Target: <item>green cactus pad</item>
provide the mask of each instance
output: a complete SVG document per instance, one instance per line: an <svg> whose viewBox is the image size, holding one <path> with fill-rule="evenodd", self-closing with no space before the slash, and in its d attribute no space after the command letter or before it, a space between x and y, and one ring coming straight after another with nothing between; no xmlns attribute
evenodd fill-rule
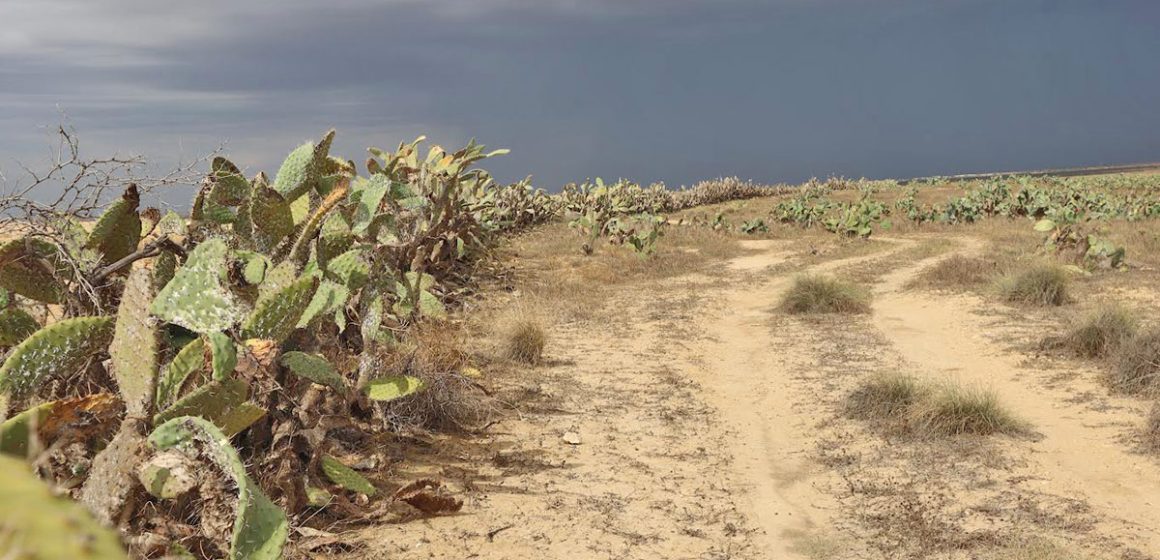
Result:
<svg viewBox="0 0 1160 560"><path fill-rule="evenodd" d="M199 482L193 461L186 455L177 451L169 450L157 454L142 464L137 471L137 477L148 493L153 496L162 499L174 499L186 494L198 486Z"/></svg>
<svg viewBox="0 0 1160 560"><path fill-rule="evenodd" d="M111 317L79 317L60 321L39 330L14 348L0 368L0 392L8 392L20 397L34 390L45 378L56 375L67 375L81 368L94 356L104 353L112 338L115 319Z"/></svg>
<svg viewBox="0 0 1160 560"><path fill-rule="evenodd" d="M237 350L233 341L225 333L210 333L207 337L211 353L211 364L214 379L219 380L229 377L233 372L237 364Z"/></svg>
<svg viewBox="0 0 1160 560"><path fill-rule="evenodd" d="M307 501L309 506L319 508L325 507L331 503L334 497L330 492L322 488L311 486L306 486Z"/></svg>
<svg viewBox="0 0 1160 560"><path fill-rule="evenodd" d="M356 291L366 284L371 273L370 266L363 257L363 249L352 249L333 258L326 264L326 272L328 277L346 286L352 291Z"/></svg>
<svg viewBox="0 0 1160 560"><path fill-rule="evenodd" d="M335 134L335 130L329 130L317 145L309 142L300 146L290 153L279 169L275 179L274 188L288 200L292 201L300 197L316 186L317 181L321 178L325 170L330 147Z"/></svg>
<svg viewBox="0 0 1160 560"><path fill-rule="evenodd" d="M141 221L137 211L139 203L139 195L135 186L130 185L121 198L106 208L92 230L84 247L101 252L103 263L112 263L135 251L141 236Z"/></svg>
<svg viewBox="0 0 1160 560"><path fill-rule="evenodd" d="M176 255L168 251L162 251L154 261L153 268L153 282L155 289L159 291L163 288L172 280L176 273L178 262Z"/></svg>
<svg viewBox="0 0 1160 560"><path fill-rule="evenodd" d="M390 179L386 175L376 174L368 180L357 180L350 195L356 206L351 226L352 233L359 234L366 232L375 216L379 215L379 209L384 198L391 189Z"/></svg>
<svg viewBox="0 0 1160 560"><path fill-rule="evenodd" d="M256 338L274 340L280 342L288 338L297 326L298 322L309 305L318 287L319 282L317 278L303 277L281 290L264 296L259 299L252 314L246 319L242 326L242 339Z"/></svg>
<svg viewBox="0 0 1160 560"><path fill-rule="evenodd" d="M162 372L159 378L155 402L157 410L164 410L176 401L188 379L195 373L203 369L205 365L205 359L204 355L206 344L204 339L198 338L184 346Z"/></svg>
<svg viewBox="0 0 1160 560"><path fill-rule="evenodd" d="M373 380L368 383L366 390L366 395L370 400L378 402L385 402L394 400L414 394L420 391L425 387L421 379L411 376L393 376Z"/></svg>
<svg viewBox="0 0 1160 560"><path fill-rule="evenodd" d="M12 346L17 345L40 328L39 324L31 315L19 308L7 308L0 311L0 346Z"/></svg>
<svg viewBox="0 0 1160 560"><path fill-rule="evenodd" d="M349 250L354 242L354 237L346 220L340 212L330 213L323 222L320 234L316 246L316 251L320 262L325 264L335 257Z"/></svg>
<svg viewBox="0 0 1160 560"><path fill-rule="evenodd" d="M79 505L66 499L53 496L49 488L36 477L29 466L17 459L0 456L0 504L19 504L19 507L0 507L0 551L13 560L53 559L123 560L128 558L120 543L116 533L101 526Z"/></svg>
<svg viewBox="0 0 1160 560"><path fill-rule="evenodd" d="M340 311L349 299L352 292L345 286L330 280L324 280L320 284L309 304L303 313L296 328L307 328L312 321L316 318Z"/></svg>
<svg viewBox="0 0 1160 560"><path fill-rule="evenodd" d="M160 333L155 321L149 314L149 307L153 299L154 289L150 271L141 267L135 267L126 282L119 308L113 337L109 350L112 361L112 373L117 382L120 393L126 405L126 411L130 416L143 417L148 415L154 402L158 369L158 354L160 347Z"/></svg>
<svg viewBox="0 0 1160 560"><path fill-rule="evenodd" d="M215 423L227 437L231 437L244 430L265 416L267 412L265 409L254 404L244 402L227 411L216 420Z"/></svg>
<svg viewBox="0 0 1160 560"><path fill-rule="evenodd" d="M187 228L185 220L176 212L172 210L168 210L162 217L158 223L157 230L161 235L184 236L187 234Z"/></svg>
<svg viewBox="0 0 1160 560"><path fill-rule="evenodd" d="M364 477L332 456L324 454L321 459L321 470L331 482L345 489L372 497L377 493L377 489Z"/></svg>
<svg viewBox="0 0 1160 560"><path fill-rule="evenodd" d="M256 246L259 250L267 251L272 249L295 231L295 224L289 202L278 192L268 187L256 184L250 202L248 216L248 221L253 229L253 239Z"/></svg>
<svg viewBox="0 0 1160 560"><path fill-rule="evenodd" d="M340 392L347 392L346 380L338 372L327 359L321 356L293 351L282 354L281 361L282 365L298 376L319 384L328 386Z"/></svg>
<svg viewBox="0 0 1160 560"><path fill-rule="evenodd" d="M214 182L207 199L217 205L230 207L239 205L249 198L251 183L244 177L236 166L224 158L215 157L211 166L211 177Z"/></svg>
<svg viewBox="0 0 1160 560"><path fill-rule="evenodd" d="M54 273L57 268L56 264L60 258L56 247L44 240L33 238L23 238L12 240L0 246L0 287L30 299L51 304L63 303L67 290Z"/></svg>
<svg viewBox="0 0 1160 560"><path fill-rule="evenodd" d="M288 521L284 512L267 497L246 473L245 466L225 435L213 424L201 418L187 416L173 419L158 427L148 438L151 445L159 450L176 449L193 458L208 460L233 480L238 492L238 504L229 554L229 560L278 560L288 536Z"/></svg>
<svg viewBox="0 0 1160 560"><path fill-rule="evenodd" d="M191 252L184 266L178 269L173 279L158 294L151 307L153 313L165 320L199 333L219 332L230 328L244 316L235 297L225 286L223 281L228 247L223 240L214 238L204 241Z"/></svg>
<svg viewBox="0 0 1160 560"><path fill-rule="evenodd" d="M246 401L249 395L249 387L245 382L234 379L226 379L218 381L212 381L194 390L154 417L154 424L159 425L171 419L182 416L198 416L206 419L220 426L220 420L226 417L228 413Z"/></svg>

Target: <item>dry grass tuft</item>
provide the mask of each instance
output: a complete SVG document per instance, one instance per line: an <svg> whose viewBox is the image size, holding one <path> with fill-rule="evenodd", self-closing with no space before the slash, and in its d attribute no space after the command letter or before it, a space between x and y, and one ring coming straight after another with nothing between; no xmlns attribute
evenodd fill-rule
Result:
<svg viewBox="0 0 1160 560"><path fill-rule="evenodd" d="M515 321L509 326L505 335L503 353L507 359L534 365L542 362L543 352L547 338L545 329L539 322L528 318L522 318Z"/></svg>
<svg viewBox="0 0 1160 560"><path fill-rule="evenodd" d="M922 271L917 277L907 284L907 288L948 289L966 289L985 285L996 274L998 266L996 262L985 259L955 254Z"/></svg>
<svg viewBox="0 0 1160 560"><path fill-rule="evenodd" d="M1144 446L1146 450L1155 453L1160 453L1160 402L1154 404L1146 420L1143 432Z"/></svg>
<svg viewBox="0 0 1160 560"><path fill-rule="evenodd" d="M411 396L382 404L382 410L386 421L397 428L418 428L445 431L469 431L490 420L495 412L494 403L480 389L476 382L463 374L463 368L468 365L468 356L464 351L464 333L456 327L441 325L422 325L413 329L408 341L401 345L399 351L384 360L379 375L409 375L422 379L424 386L423 390Z"/></svg>
<svg viewBox="0 0 1160 560"><path fill-rule="evenodd" d="M1026 425L1000 403L997 395L992 391L951 384L946 384L910 409L908 423L912 430L929 435L943 435L947 436L963 434L988 435L999 433L1011 435L1018 434L1026 431Z"/></svg>
<svg viewBox="0 0 1160 560"><path fill-rule="evenodd" d="M1060 347L1077 356L1087 358L1102 358L1110 355L1127 340L1134 336L1138 327L1137 317L1128 309L1120 304L1104 304L1076 319L1074 324L1067 334L1055 342L1054 346Z"/></svg>
<svg viewBox="0 0 1160 560"><path fill-rule="evenodd" d="M1067 271L1061 266L1049 263L1039 263L1003 276L998 282L998 290L1005 300L1012 303L1049 306L1059 306L1069 301L1068 288L1070 281Z"/></svg>
<svg viewBox="0 0 1160 560"><path fill-rule="evenodd" d="M1109 383L1117 390L1131 394L1155 392L1160 382L1160 329L1153 329L1138 334L1124 341L1115 353L1114 364L1109 376Z"/></svg>
<svg viewBox="0 0 1160 560"><path fill-rule="evenodd" d="M922 398L926 390L914 376L899 373L877 374L849 395L846 404L846 413L853 417L864 419L899 419L905 416L906 412Z"/></svg>
<svg viewBox="0 0 1160 560"><path fill-rule="evenodd" d="M779 308L785 312L793 314L830 313L866 313L870 311L870 296L868 291L850 283L825 276L807 275L797 277L791 287L782 298Z"/></svg>
<svg viewBox="0 0 1160 560"><path fill-rule="evenodd" d="M962 434L989 435L998 433L1015 435L1027 432L1027 425L1002 406L994 392L951 384L932 386L905 374L892 373L875 376L865 382L846 399L846 413L852 417L892 424L900 431L925 437L938 436L953 436Z"/></svg>

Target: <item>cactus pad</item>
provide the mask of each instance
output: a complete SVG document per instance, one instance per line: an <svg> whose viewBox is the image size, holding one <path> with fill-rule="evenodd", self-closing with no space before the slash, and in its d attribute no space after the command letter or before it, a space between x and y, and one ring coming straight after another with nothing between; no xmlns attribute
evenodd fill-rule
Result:
<svg viewBox="0 0 1160 560"><path fill-rule="evenodd" d="M323 472L331 482L345 489L372 497L377 493L377 489L364 477L332 456L324 454L321 459L321 468Z"/></svg>
<svg viewBox="0 0 1160 560"><path fill-rule="evenodd" d="M281 241L294 232L295 228L293 216L289 202L277 191L268 187L258 184L254 188L248 209L248 221L253 229L253 239L257 248L261 250L269 250L278 245Z"/></svg>
<svg viewBox="0 0 1160 560"><path fill-rule="evenodd" d="M127 414L141 418L148 415L154 402L158 369L158 354L160 347L160 333L155 321L149 314L149 307L152 301L154 289L150 271L141 267L135 267L126 282L119 308L113 337L109 350L112 360L112 372L125 403Z"/></svg>
<svg viewBox="0 0 1160 560"><path fill-rule="evenodd" d="M125 191L121 198L106 208L92 230L84 247L101 252L103 263L112 263L135 251L141 236L141 221L137 211L140 199L136 186L131 184Z"/></svg>
<svg viewBox="0 0 1160 560"><path fill-rule="evenodd" d="M17 345L40 328L38 323L31 315L19 308L7 308L0 311L0 346L12 346Z"/></svg>
<svg viewBox="0 0 1160 560"><path fill-rule="evenodd" d="M228 247L222 239L210 239L198 245L190 254L184 266L178 269L174 277L157 296L150 309L153 313L167 321L199 333L219 332L232 327L242 316L237 299L224 287L223 278Z"/></svg>
<svg viewBox="0 0 1160 560"><path fill-rule="evenodd" d="M201 418L187 416L173 419L155 429L148 439L153 447L161 450L176 449L192 458L208 460L229 477L238 491L238 503L229 553L229 560L278 560L288 536L288 521L283 511L262 493L258 485L247 475L245 466L225 435L216 426Z"/></svg>
<svg viewBox="0 0 1160 560"><path fill-rule="evenodd" d="M67 291L55 274L59 257L57 248L51 244L37 238L23 238L10 241L0 246L0 287L33 300L54 304L62 303Z"/></svg>
<svg viewBox="0 0 1160 560"><path fill-rule="evenodd" d="M94 356L105 352L113 336L114 317L81 317L60 321L39 330L14 348L0 369L0 392L9 392L18 396L24 395L38 387L42 380L50 376L69 374L81 368Z"/></svg>
<svg viewBox="0 0 1160 560"><path fill-rule="evenodd" d="M19 507L0 507L0 551L5 551L5 557L15 560L58 559L125 560L127 556L120 544L116 533L101 526L79 505L52 495L48 487L34 476L30 468L20 460L0 456L0 504L19 504Z"/></svg>
<svg viewBox="0 0 1160 560"><path fill-rule="evenodd" d="M171 419L182 416L199 416L219 425L219 420L227 416L229 412L245 402L249 395L249 387L245 382L234 379L227 379L219 381L213 381L197 388L154 417L154 424L159 425Z"/></svg>
<svg viewBox="0 0 1160 560"><path fill-rule="evenodd" d="M333 129L328 131L317 145L309 142L300 146L290 153L279 169L275 179L274 188L288 200L293 201L314 188L326 169L330 146L336 133Z"/></svg>
<svg viewBox="0 0 1160 560"><path fill-rule="evenodd" d="M340 392L347 392L347 385L345 380L324 357L295 351L284 353L280 361L282 365L298 376L319 384L328 386Z"/></svg>
<svg viewBox="0 0 1160 560"><path fill-rule="evenodd" d="M204 339L198 338L184 346L164 369L159 377L155 400L156 410L163 410L176 401L190 376L204 368L205 364L204 354L206 343Z"/></svg>
<svg viewBox="0 0 1160 560"><path fill-rule="evenodd" d="M261 297L257 303L253 312L245 321L242 327L242 338L268 339L282 342L291 335L312 299L319 283L318 278L302 277L278 292Z"/></svg>
<svg viewBox="0 0 1160 560"><path fill-rule="evenodd" d="M214 380L225 379L231 375L237 365L237 350L233 341L225 333L210 333L207 337L211 354L211 363Z"/></svg>
<svg viewBox="0 0 1160 560"><path fill-rule="evenodd" d="M391 401L417 393L425 387L421 379L411 376L393 376L373 380L369 382L366 391L367 396L371 401L384 402Z"/></svg>

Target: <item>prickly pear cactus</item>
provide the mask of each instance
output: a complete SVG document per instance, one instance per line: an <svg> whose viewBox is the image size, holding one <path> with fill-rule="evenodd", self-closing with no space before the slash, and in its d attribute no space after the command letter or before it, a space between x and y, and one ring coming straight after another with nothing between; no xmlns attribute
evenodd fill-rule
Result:
<svg viewBox="0 0 1160 560"><path fill-rule="evenodd" d="M130 254L137 248L141 234L141 221L137 211L140 199L136 185L130 184L121 197L104 211L92 230L85 245L86 249L93 249L100 252L102 262L106 264L112 263Z"/></svg>
<svg viewBox="0 0 1160 560"><path fill-rule="evenodd" d="M214 379L220 380L229 377L233 372L237 364L237 350L233 341L225 333L212 333L207 336L211 352L211 364Z"/></svg>
<svg viewBox="0 0 1160 560"><path fill-rule="evenodd" d="M164 410L174 403L180 395L182 388L193 374L201 370L205 366L204 353L207 344L203 338L198 338L184 346L164 369L159 377L155 400L156 410Z"/></svg>
<svg viewBox="0 0 1160 560"><path fill-rule="evenodd" d="M224 285L228 247L224 240L215 238L204 241L191 252L184 266L178 269L174 277L158 294L151 307L153 313L165 320L199 333L220 332L231 327L241 319L242 312L236 298Z"/></svg>
<svg viewBox="0 0 1160 560"><path fill-rule="evenodd" d="M186 416L173 419L155 429L147 440L157 450L175 449L193 458L207 460L231 478L238 491L238 504L229 554L230 560L279 560L288 535L288 522L284 512L267 497L246 473L245 466L225 435L214 425L202 418Z"/></svg>
<svg viewBox="0 0 1160 560"><path fill-rule="evenodd" d="M126 412L131 416L146 417L153 408L158 374L158 354L160 347L160 333L155 320L149 314L149 307L153 300L154 286L149 269L135 266L126 282L117 316L115 331L109 350L112 361L112 372L126 406Z"/></svg>
<svg viewBox="0 0 1160 560"><path fill-rule="evenodd" d="M157 291L163 288L174 278L178 263L176 255L168 251L162 251L154 261L153 270L153 283Z"/></svg>
<svg viewBox="0 0 1160 560"><path fill-rule="evenodd" d="M377 490L367 479L335 458L329 455L324 455L321 459L321 468L323 472L331 482L345 489L372 497L376 494Z"/></svg>
<svg viewBox="0 0 1160 560"><path fill-rule="evenodd" d="M8 560L64 560L68 559L121 560L128 558L115 532L106 529L93 520L82 507L66 499L53 496L48 487L38 480L28 465L14 458L0 456L0 504L5 504L0 510L0 551Z"/></svg>
<svg viewBox="0 0 1160 560"><path fill-rule="evenodd" d="M296 351L284 353L281 359L281 364L296 375L322 385L328 386L343 393L347 390L346 381L324 357Z"/></svg>
<svg viewBox="0 0 1160 560"><path fill-rule="evenodd" d="M12 240L0 246L0 287L33 300L51 304L59 304L64 301L67 290L56 274L55 263L59 257L56 247L40 239L32 238L22 238Z"/></svg>
<svg viewBox="0 0 1160 560"><path fill-rule="evenodd" d="M353 291L357 291L367 283L371 272L369 264L363 259L363 249L351 249L331 259L326 265L326 276L344 285Z"/></svg>
<svg viewBox="0 0 1160 560"><path fill-rule="evenodd" d="M410 376L393 376L373 380L368 383L366 390L366 395L370 400L380 402L391 401L417 393L425 387L421 379Z"/></svg>
<svg viewBox="0 0 1160 560"><path fill-rule="evenodd" d="M316 184L322 177L325 169L331 143L335 135L334 129L328 131L317 145L310 143L303 144L294 150L285 160L276 175L274 188L288 200L292 201L307 193L311 189L316 188Z"/></svg>
<svg viewBox="0 0 1160 560"><path fill-rule="evenodd" d="M343 308L351 296L351 292L345 285L329 280L323 280L302 315L297 325L298 328L307 328L314 319L320 317L338 312Z"/></svg>
<svg viewBox="0 0 1160 560"><path fill-rule="evenodd" d="M256 184L248 208L248 219L253 229L253 240L257 249L267 251L272 249L294 232L295 226L290 204L279 192L261 184Z"/></svg>
<svg viewBox="0 0 1160 560"><path fill-rule="evenodd" d="M14 348L0 369L0 392L8 392L20 397L32 391L47 377L72 373L85 365L90 358L105 352L113 336L114 317L81 317L59 321L39 330Z"/></svg>
<svg viewBox="0 0 1160 560"><path fill-rule="evenodd" d="M0 311L0 346L12 346L17 345L39 329L39 323L28 313L18 308L7 308Z"/></svg>
<svg viewBox="0 0 1160 560"><path fill-rule="evenodd" d="M217 424L218 419L226 416L230 411L246 401L249 395L249 386L243 381L232 379L227 379L219 381L214 381L197 388L168 408L162 411L154 417L154 424L158 425L177 417L191 415L199 416Z"/></svg>
<svg viewBox="0 0 1160 560"><path fill-rule="evenodd" d="M281 291L264 296L258 301L253 312L242 325L242 337L248 339L253 338L274 340L280 342L288 338L297 326L299 321L314 295L319 283L318 278L304 277L292 283Z"/></svg>

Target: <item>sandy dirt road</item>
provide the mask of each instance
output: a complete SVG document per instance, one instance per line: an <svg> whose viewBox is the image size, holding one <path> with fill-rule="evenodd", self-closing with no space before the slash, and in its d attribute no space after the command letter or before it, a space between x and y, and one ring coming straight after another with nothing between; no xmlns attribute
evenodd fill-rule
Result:
<svg viewBox="0 0 1160 560"><path fill-rule="evenodd" d="M350 537L368 547L358 554L365 558L987 558L1013 535L1045 535L1078 549L1110 551L1123 558L1147 558L1159 551L1160 471L1152 460L1132 453L1122 436L1139 416L1140 403L1101 397L1097 405L1074 397L1103 391L1090 375L1071 375L1066 386L1048 384L1059 373L1028 367L1026 355L1010 344L1026 330L985 311L989 304L976 297L905 291L904 283L942 256L909 263L890 259L916 243L901 238L882 251L803 267L783 266L797 256L779 242L749 242L749 252L713 276L688 275L615 296L616 320L603 325L563 324L555 328L549 362L509 391L518 411L473 445L436 444L443 456L456 453L462 462L426 472L452 480L469 501L461 515L359 530ZM892 368L993 388L1035 428L1038 436L943 444L890 440L841 415L843 397L871 373ZM798 272L832 273L880 262L885 273L874 286L874 312L862 318L816 320L788 318L776 310L776 302ZM961 238L955 251L977 251L977 242Z"/></svg>

